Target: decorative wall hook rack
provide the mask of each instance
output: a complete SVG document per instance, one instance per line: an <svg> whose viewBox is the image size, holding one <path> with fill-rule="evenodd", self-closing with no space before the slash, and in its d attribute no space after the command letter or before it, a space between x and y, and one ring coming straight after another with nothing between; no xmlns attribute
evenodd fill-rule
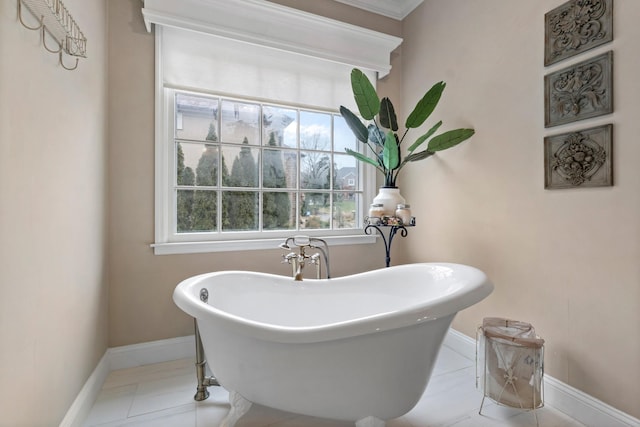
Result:
<svg viewBox="0 0 640 427"><path fill-rule="evenodd" d="M72 70L76 69L78 65L79 57L86 58L87 40L76 22L66 8L61 0L17 0L18 12L18 16L19 20L24 27L31 30L40 32L42 43L46 50L59 55L59 62L62 67L67 70ZM23 18L23 6L28 10L38 22L38 25L28 25ZM75 65L71 66L65 65L63 58L65 54L71 56L75 57ZM47 38L53 39L57 43L57 47L50 47L51 42L47 42Z"/></svg>

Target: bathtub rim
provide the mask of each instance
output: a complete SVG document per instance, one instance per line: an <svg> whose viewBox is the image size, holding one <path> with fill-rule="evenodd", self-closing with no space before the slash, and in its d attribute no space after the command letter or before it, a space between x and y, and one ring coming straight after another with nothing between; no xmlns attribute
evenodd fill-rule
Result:
<svg viewBox="0 0 640 427"><path fill-rule="evenodd" d="M432 320L456 313L483 300L493 291L494 287L484 272L474 267L462 264L442 262L407 264L378 269L331 279L304 279L315 283L328 281L334 283L353 278L374 275L382 271L391 272L395 270L442 266L455 269L459 268L475 275L473 283L468 283L465 287L435 301L421 302L405 310L390 311L344 321L316 326L283 326L251 320L225 311L199 300L199 291L203 286L202 281L219 276L239 274L247 274L279 281L293 281L291 277L268 273L238 270L225 270L200 274L181 281L174 290L173 299L176 305L186 313L199 320L214 319L218 325L231 329L238 333L263 340L286 343L310 343L341 339L427 323Z"/></svg>

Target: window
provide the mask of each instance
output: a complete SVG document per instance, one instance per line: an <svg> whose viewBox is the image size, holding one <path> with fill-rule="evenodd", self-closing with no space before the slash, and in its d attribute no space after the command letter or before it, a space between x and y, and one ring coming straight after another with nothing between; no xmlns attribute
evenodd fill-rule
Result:
<svg viewBox="0 0 640 427"><path fill-rule="evenodd" d="M281 239L298 233L324 237L330 244L373 243L376 237L362 233L365 204L375 195L375 171L358 163L345 153L345 148L357 148L355 139L337 111L340 105L356 109L351 92L349 75L352 67L359 67L375 82L376 73L383 77L390 69L389 56L402 39L320 17L268 2L232 2L221 0L168 2L159 0L145 0L142 11L148 31L155 24L155 83L156 87L155 134L155 254L162 254L274 248Z"/></svg>
<svg viewBox="0 0 640 427"><path fill-rule="evenodd" d="M202 237L215 240L229 238L228 233L241 232L247 234L270 231L331 230L362 228L362 189L359 166L353 157L345 154L345 148L357 149L356 140L340 115L327 111L313 110L196 93L172 90L175 123L172 156L176 162L170 178L173 183L172 232L177 235L203 233Z"/></svg>

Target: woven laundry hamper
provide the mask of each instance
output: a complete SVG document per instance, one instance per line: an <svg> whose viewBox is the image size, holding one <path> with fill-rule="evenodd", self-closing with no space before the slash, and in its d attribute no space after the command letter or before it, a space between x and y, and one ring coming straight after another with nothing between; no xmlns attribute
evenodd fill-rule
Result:
<svg viewBox="0 0 640 427"><path fill-rule="evenodd" d="M497 403L508 406L525 410L532 410L544 406L543 381L544 340L537 336L535 330L531 324L524 322L495 317L483 318L482 326L478 328L476 360L477 386L482 388L484 395L480 410L481 414L484 397L489 397Z"/></svg>

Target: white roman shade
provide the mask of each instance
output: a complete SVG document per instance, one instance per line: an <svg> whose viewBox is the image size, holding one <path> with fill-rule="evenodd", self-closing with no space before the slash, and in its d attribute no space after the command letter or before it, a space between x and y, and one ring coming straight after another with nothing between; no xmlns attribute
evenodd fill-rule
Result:
<svg viewBox="0 0 640 427"><path fill-rule="evenodd" d="M353 97L351 91L349 78L351 66L275 49L170 27L165 27L158 34L160 39L163 82L165 86L187 88L209 89L217 93L298 105L303 105L336 109L341 105L353 107ZM375 82L373 73L369 72L369 77Z"/></svg>
<svg viewBox="0 0 640 427"><path fill-rule="evenodd" d="M376 76L386 75L390 69L390 53L401 43L402 39L299 11L262 0L145 0L142 12L149 31L156 24L161 85L168 87L207 89L219 93L287 103L336 109L341 105L355 108L351 91L349 75L353 67L361 68L375 85Z"/></svg>

